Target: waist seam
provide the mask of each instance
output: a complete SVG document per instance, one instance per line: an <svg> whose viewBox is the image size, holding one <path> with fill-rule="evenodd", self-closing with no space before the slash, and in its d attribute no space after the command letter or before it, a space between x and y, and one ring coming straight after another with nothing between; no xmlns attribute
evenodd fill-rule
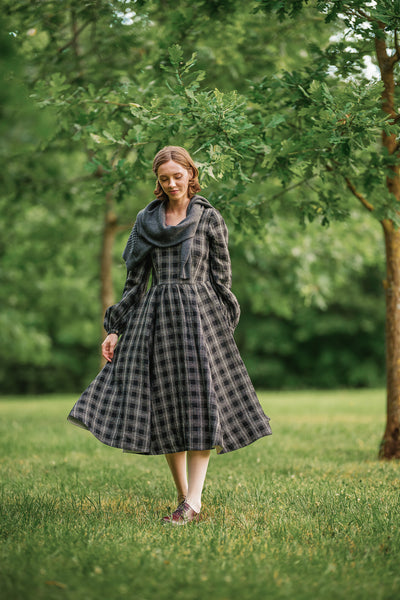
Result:
<svg viewBox="0 0 400 600"><path fill-rule="evenodd" d="M162 281L152 282L152 283L151 287L155 287L159 285L168 285L172 284L181 285L187 285L206 284L207 280L201 281L203 280L164 280Z"/></svg>

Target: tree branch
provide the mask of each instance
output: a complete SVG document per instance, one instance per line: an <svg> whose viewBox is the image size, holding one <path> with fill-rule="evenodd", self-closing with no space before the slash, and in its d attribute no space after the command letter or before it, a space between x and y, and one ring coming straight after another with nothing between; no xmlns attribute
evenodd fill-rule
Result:
<svg viewBox="0 0 400 600"><path fill-rule="evenodd" d="M371 212L375 209L374 208L366 199L363 195L358 192L350 180L346 177L344 177L346 184L348 188L353 194L355 197L359 199L359 200L366 209Z"/></svg>
<svg viewBox="0 0 400 600"><path fill-rule="evenodd" d="M351 10L349 11L353 14L366 19L369 22L376 22L377 20L372 17L362 9L360 8L356 8L358 9Z"/></svg>
<svg viewBox="0 0 400 600"><path fill-rule="evenodd" d="M348 188L352 193L361 203L368 211L372 212L374 209L373 205L369 203L363 195L357 191L355 187L349 179L348 177L344 176L343 176L345 181ZM329 172L335 172L334 168L328 164L327 163L326 168Z"/></svg>
<svg viewBox="0 0 400 600"><path fill-rule="evenodd" d="M75 44L77 40L77 38L80 34L92 21L88 20L90 21L85 22L80 28L76 29L72 38L72 39L63 46L57 49L57 52L60 53L62 52L70 46Z"/></svg>
<svg viewBox="0 0 400 600"><path fill-rule="evenodd" d="M274 200L282 196L288 192L308 182L318 176L316 175L315 175L311 177L308 177L290 186L268 198L268 201Z"/></svg>
<svg viewBox="0 0 400 600"><path fill-rule="evenodd" d="M134 107L138 108L140 106L136 103L121 103L114 101L105 100L87 99L80 99L80 102L87 103L97 103L107 105L114 105L118 107Z"/></svg>

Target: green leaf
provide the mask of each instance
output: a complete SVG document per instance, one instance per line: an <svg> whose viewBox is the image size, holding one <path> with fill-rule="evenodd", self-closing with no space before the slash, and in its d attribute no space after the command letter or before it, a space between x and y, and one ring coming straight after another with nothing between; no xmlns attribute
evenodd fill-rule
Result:
<svg viewBox="0 0 400 600"><path fill-rule="evenodd" d="M283 115L277 114L278 115L274 115L267 125L267 129L275 128L279 125L285 122L286 119L285 118Z"/></svg>
<svg viewBox="0 0 400 600"><path fill-rule="evenodd" d="M183 58L183 52L181 46L177 44L176 44L168 48L170 60L173 66L178 66L181 62Z"/></svg>

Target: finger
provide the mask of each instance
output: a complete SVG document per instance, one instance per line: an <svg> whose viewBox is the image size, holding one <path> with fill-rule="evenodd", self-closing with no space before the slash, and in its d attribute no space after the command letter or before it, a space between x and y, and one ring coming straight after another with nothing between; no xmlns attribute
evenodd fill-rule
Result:
<svg viewBox="0 0 400 600"><path fill-rule="evenodd" d="M112 355L110 358L110 353L107 351L103 349L102 354L102 355L106 360L110 362L112 357Z"/></svg>

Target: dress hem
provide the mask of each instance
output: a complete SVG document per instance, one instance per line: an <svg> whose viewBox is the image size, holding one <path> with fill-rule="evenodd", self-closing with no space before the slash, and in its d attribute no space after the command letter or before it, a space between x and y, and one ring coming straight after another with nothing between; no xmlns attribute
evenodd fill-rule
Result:
<svg viewBox="0 0 400 600"><path fill-rule="evenodd" d="M217 444L211 447L203 448L195 447L197 448L187 448L173 449L166 451L143 451L124 448L116 444L111 443L102 439L93 432L87 424L73 416L69 415L67 421L80 428L88 431L99 441L105 445L111 447L122 450L123 453L132 454L139 454L149 456L153 456L169 454L186 451L202 451L215 449L217 455L224 454L238 450L251 444L264 437L272 435L272 431L261 434L250 441L242 445L235 448L225 449L219 444Z"/></svg>

